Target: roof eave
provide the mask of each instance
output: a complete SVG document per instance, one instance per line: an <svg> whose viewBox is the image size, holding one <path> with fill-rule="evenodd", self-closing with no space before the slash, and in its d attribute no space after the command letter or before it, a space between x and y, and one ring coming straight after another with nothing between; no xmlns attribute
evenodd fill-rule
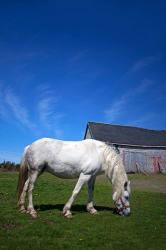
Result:
<svg viewBox="0 0 166 250"><path fill-rule="evenodd" d="M126 144L116 143L114 142L109 144L116 145L117 145L121 147L126 147L141 148L155 148L153 149L157 148L160 149L158 148L162 149L166 149L166 146L156 145L138 145L130 144Z"/></svg>

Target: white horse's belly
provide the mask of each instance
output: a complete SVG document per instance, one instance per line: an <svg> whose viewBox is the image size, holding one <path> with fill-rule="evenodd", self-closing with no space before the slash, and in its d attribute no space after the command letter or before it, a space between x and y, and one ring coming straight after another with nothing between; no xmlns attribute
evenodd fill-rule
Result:
<svg viewBox="0 0 166 250"><path fill-rule="evenodd" d="M67 166L63 164L61 165L53 165L49 164L46 169L46 171L47 171L53 174L58 177L63 178L67 178L67 179L69 178L70 179L79 177L80 173L81 172L77 170L79 169L76 169L72 166L67 165Z"/></svg>

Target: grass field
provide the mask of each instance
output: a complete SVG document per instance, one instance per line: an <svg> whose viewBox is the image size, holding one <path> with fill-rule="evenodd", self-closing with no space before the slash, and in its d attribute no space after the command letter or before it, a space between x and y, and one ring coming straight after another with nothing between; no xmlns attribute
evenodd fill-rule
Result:
<svg viewBox="0 0 166 250"><path fill-rule="evenodd" d="M75 249L120 249L124 250L149 249L166 249L166 193L144 191L138 188L132 191L131 205L133 214L129 217L121 217L112 213L113 204L111 197L111 184L107 181L100 180L96 183L95 192L95 202L99 211L98 215L93 216L87 213L85 209L85 205L87 197L86 186L81 193L72 209L73 213L73 219L67 219L63 217L61 212L64 204L71 194L75 181L67 181L56 178L50 174L45 174L39 178L34 193L34 202L38 211L38 218L35 220L28 215L22 214L17 211L15 194L16 192L17 172L9 172L7 173L0 173L0 249L30 249L34 250L39 249ZM131 180L135 179L140 180L152 177L137 176L132 175ZM166 182L166 176L161 175L162 182Z"/></svg>

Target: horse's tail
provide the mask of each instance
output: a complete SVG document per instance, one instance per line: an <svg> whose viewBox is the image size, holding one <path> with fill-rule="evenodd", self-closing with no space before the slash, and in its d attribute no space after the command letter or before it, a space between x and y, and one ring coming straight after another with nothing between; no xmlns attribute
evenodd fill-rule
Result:
<svg viewBox="0 0 166 250"><path fill-rule="evenodd" d="M19 201L21 194L23 190L24 186L25 183L28 178L28 166L27 157L26 152L27 154L27 148L28 150L29 146L27 146L24 151L21 161L19 173L19 175L17 189L17 195L18 201Z"/></svg>

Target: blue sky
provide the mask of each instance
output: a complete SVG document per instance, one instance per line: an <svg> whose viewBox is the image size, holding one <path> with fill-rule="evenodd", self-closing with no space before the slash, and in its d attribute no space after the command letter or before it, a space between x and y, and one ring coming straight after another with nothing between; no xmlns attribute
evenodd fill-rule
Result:
<svg viewBox="0 0 166 250"><path fill-rule="evenodd" d="M40 137L52 137L65 140L78 140L83 138L86 125L88 121L92 121L135 126L154 129L166 129L166 20L166 1L159 1L81 1L6 1L0 4L0 102L0 161L5 160L19 161L24 147Z"/></svg>

